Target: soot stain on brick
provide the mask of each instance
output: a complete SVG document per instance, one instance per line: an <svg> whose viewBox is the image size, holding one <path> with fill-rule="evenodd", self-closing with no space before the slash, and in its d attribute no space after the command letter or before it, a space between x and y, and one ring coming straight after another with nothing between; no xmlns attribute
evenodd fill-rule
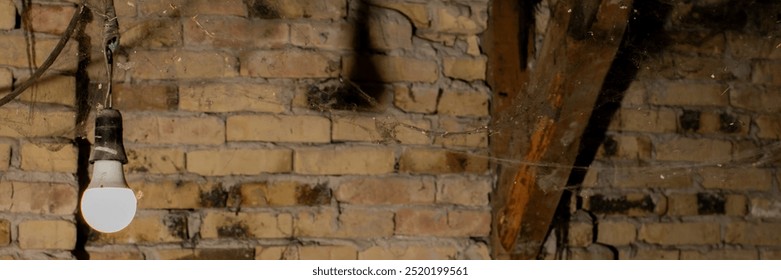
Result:
<svg viewBox="0 0 781 280"><path fill-rule="evenodd" d="M247 238L249 235L249 229L245 224L241 223L238 223L230 225L222 226L217 229L218 236L221 238Z"/></svg>
<svg viewBox="0 0 781 280"><path fill-rule="evenodd" d="M720 128L718 129L722 132L727 133L734 133L739 131L741 127L741 125L739 119L735 116L728 113L721 113L719 116L720 124Z"/></svg>
<svg viewBox="0 0 781 280"><path fill-rule="evenodd" d="M626 196L614 197L607 197L603 195L595 195L590 197L589 204L590 202L590 210L595 213L612 214L625 214L632 209L636 209L649 212L653 212L656 206L651 197L647 195L640 200L628 200Z"/></svg>
<svg viewBox="0 0 781 280"><path fill-rule="evenodd" d="M188 239L187 224L187 220L186 216L182 215L172 215L165 218L164 223L172 235L176 236L184 240Z"/></svg>
<svg viewBox="0 0 781 280"><path fill-rule="evenodd" d="M446 161L448 169L453 172L462 172L467 170L468 165L468 159L466 155L452 152L447 152L446 157Z"/></svg>
<svg viewBox="0 0 781 280"><path fill-rule="evenodd" d="M266 0L243 0L248 9L249 17L253 18L270 19L277 19L281 17L277 10Z"/></svg>
<svg viewBox="0 0 781 280"><path fill-rule="evenodd" d="M226 207L229 194L228 192L222 189L220 184L210 191L206 192L201 192L200 197L201 206L206 207L213 207L215 208Z"/></svg>
<svg viewBox="0 0 781 280"><path fill-rule="evenodd" d="M682 115L678 118L682 129L685 131L696 131L700 129L700 123L701 113L698 111L688 110L684 110Z"/></svg>
<svg viewBox="0 0 781 280"><path fill-rule="evenodd" d="M604 155L610 157L616 155L619 147L618 146L618 142L612 137L608 136L603 143L604 151Z"/></svg>
<svg viewBox="0 0 781 280"><path fill-rule="evenodd" d="M318 184L312 188L308 185L300 185L296 187L296 200L298 204L310 206L321 205L329 204L331 200L332 194L330 189L326 184Z"/></svg>
<svg viewBox="0 0 781 280"><path fill-rule="evenodd" d="M697 204L698 214L703 215L722 215L726 213L725 208L726 200L723 195L719 194L705 193L697 193Z"/></svg>
<svg viewBox="0 0 781 280"><path fill-rule="evenodd" d="M360 86L348 80L343 79L332 79L326 80L318 84L310 86L307 92L307 104L310 109L321 111L339 110L358 111L372 111L378 107L378 98L386 92L383 88L376 86ZM375 92L374 97L366 92L367 88L371 92Z"/></svg>

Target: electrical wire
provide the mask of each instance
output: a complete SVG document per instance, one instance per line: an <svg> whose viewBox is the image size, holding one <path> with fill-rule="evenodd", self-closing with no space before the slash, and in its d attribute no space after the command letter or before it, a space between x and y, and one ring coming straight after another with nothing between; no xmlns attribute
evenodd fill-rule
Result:
<svg viewBox="0 0 781 280"><path fill-rule="evenodd" d="M119 26L116 13L113 2L113 0L105 0L105 9L104 36L103 46L104 48L104 55L108 79L107 84L107 88L106 99L104 104L105 108L112 108L112 94L113 72L113 56L119 46Z"/></svg>

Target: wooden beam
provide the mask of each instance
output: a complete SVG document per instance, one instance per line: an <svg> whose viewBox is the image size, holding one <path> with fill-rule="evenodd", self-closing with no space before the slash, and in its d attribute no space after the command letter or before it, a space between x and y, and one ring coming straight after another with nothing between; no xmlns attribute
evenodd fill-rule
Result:
<svg viewBox="0 0 781 280"><path fill-rule="evenodd" d="M492 145L504 146L505 153L494 156L512 160L498 168L499 182L493 197L493 208L492 253L496 259L531 259L537 256L548 230L577 154L580 140L604 81L622 39L631 9L632 0L560 0L553 8L544 41L533 69L529 69L529 81L520 94L513 99L508 109L495 116L494 130L501 134L500 141L492 141Z"/></svg>

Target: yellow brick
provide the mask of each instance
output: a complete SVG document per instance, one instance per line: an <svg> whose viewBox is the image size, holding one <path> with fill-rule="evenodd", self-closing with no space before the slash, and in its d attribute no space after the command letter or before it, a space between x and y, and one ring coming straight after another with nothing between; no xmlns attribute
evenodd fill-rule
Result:
<svg viewBox="0 0 781 280"><path fill-rule="evenodd" d="M748 84L748 85L736 86L729 91L730 100L732 105L736 107L766 113L773 113L781 110L781 92L776 88L772 90L759 85Z"/></svg>
<svg viewBox="0 0 781 280"><path fill-rule="evenodd" d="M569 246L580 247L586 247L593 243L593 227L592 223L576 222L570 224L568 230L568 235L567 240Z"/></svg>
<svg viewBox="0 0 781 280"><path fill-rule="evenodd" d="M47 183L9 182L0 182L0 210L4 210L16 213L30 213L41 214L68 215L74 213L76 208L77 196L77 187L65 184Z"/></svg>
<svg viewBox="0 0 781 280"><path fill-rule="evenodd" d="M450 57L445 57L443 60L443 71L446 76L467 81L484 80L486 76L487 59L484 57L472 58Z"/></svg>
<svg viewBox="0 0 781 280"><path fill-rule="evenodd" d="M254 213L240 213L236 214L231 212L209 212L203 219L200 232L201 238L206 239L229 238L280 238L291 237L293 230L293 223L292 216L288 214Z"/></svg>
<svg viewBox="0 0 781 280"><path fill-rule="evenodd" d="M112 90L113 107L118 110L123 111L164 111L175 108L176 104L177 93L176 87L167 85L129 84L120 84L114 83Z"/></svg>
<svg viewBox="0 0 781 280"><path fill-rule="evenodd" d="M771 189L772 185L772 175L771 170L767 169L751 168L730 168L711 167L700 169L698 172L703 179L701 184L707 189L747 190L767 191Z"/></svg>
<svg viewBox="0 0 781 280"><path fill-rule="evenodd" d="M323 209L316 212L299 212L296 217L295 228L296 236L305 237L365 238L372 238L389 237L393 235L394 229L393 212L382 210L344 208L338 213L333 209Z"/></svg>
<svg viewBox="0 0 781 280"><path fill-rule="evenodd" d="M423 133L431 129L430 123L426 120L421 120L401 119L389 117L371 117L349 116L333 116L332 135L333 141L355 141L378 142L395 142L405 144L425 144L429 142L427 134Z"/></svg>
<svg viewBox="0 0 781 280"><path fill-rule="evenodd" d="M781 229L781 224L777 223L772 223L754 224L743 222L736 222L727 224L725 236L725 242L729 244L752 245L775 246L781 245L781 237L778 233Z"/></svg>
<svg viewBox="0 0 781 280"><path fill-rule="evenodd" d="M383 204L429 204L434 202L435 194L435 188L433 180L426 178L389 177L383 178L368 177L364 178L349 179L342 182L336 190L335 197L341 202L351 204L366 204L370 205Z"/></svg>
<svg viewBox="0 0 781 280"><path fill-rule="evenodd" d="M750 116L746 115L740 115L725 113L702 112L700 116L700 128L698 132L702 133L723 134L748 135L750 123L751 121Z"/></svg>
<svg viewBox="0 0 781 280"><path fill-rule="evenodd" d="M754 120L759 128L759 132L757 134L760 138L773 139L777 139L781 138L781 117L774 115L761 115Z"/></svg>
<svg viewBox="0 0 781 280"><path fill-rule="evenodd" d="M286 246L260 246L255 248L255 260L283 260L290 259L289 256L296 251L296 247Z"/></svg>
<svg viewBox="0 0 781 280"><path fill-rule="evenodd" d="M692 186L692 175L690 170L671 170L667 168L656 169L652 168L645 169L631 168L628 169L616 168L615 169L603 171L601 177L606 177L606 182L615 187L622 188L686 188Z"/></svg>
<svg viewBox="0 0 781 280"><path fill-rule="evenodd" d="M19 100L38 103L52 103L70 106L75 106L76 92L76 84L75 77L71 76L64 76L58 75L56 76L46 77L31 87L24 91L24 93L19 96Z"/></svg>
<svg viewBox="0 0 781 280"><path fill-rule="evenodd" d="M490 211L460 210L451 210L417 209L407 208L397 211L395 219L396 223L395 231L397 235L422 236L463 237L468 237L487 236L490 231L491 219Z"/></svg>
<svg viewBox="0 0 781 280"><path fill-rule="evenodd" d="M625 131L648 132L659 133L676 132L677 128L676 113L670 110L651 110L647 109L639 110L631 108L624 108L619 110L611 123L610 130Z"/></svg>
<svg viewBox="0 0 781 280"><path fill-rule="evenodd" d="M129 60L135 66L128 71L132 77L138 79L160 80L187 79L225 78L238 76L238 68L239 64L236 58L225 53L215 52L202 52L178 50L177 49L166 51L144 51L140 50L131 52Z"/></svg>
<svg viewBox="0 0 781 280"><path fill-rule="evenodd" d="M488 159L484 157L466 152L461 152L445 150L429 149L411 148L405 150L402 154L399 161L399 169L401 172L438 174L443 173L459 173L463 172L470 173L483 173L487 171L488 167Z"/></svg>
<svg viewBox="0 0 781 280"><path fill-rule="evenodd" d="M8 169L10 165L11 155L11 148L10 144L2 143L0 143L0 171L4 171Z"/></svg>
<svg viewBox="0 0 781 280"><path fill-rule="evenodd" d="M430 17L428 9L426 3L408 3L400 2L378 1L371 1L371 4L386 8L395 10L400 12L410 19L416 28L424 28L429 27L430 23Z"/></svg>
<svg viewBox="0 0 781 280"><path fill-rule="evenodd" d="M292 158L290 150L277 149L273 150L265 149L223 149L219 150L204 150L187 152L187 170L198 174L210 176L241 175L255 175L266 172L271 173L290 172L292 164Z"/></svg>
<svg viewBox="0 0 781 280"><path fill-rule="evenodd" d="M445 90L440 98L438 106L438 113L441 114L459 116L474 116L479 117L488 115L488 108L489 102L487 94L482 92L466 92L451 90Z"/></svg>
<svg viewBox="0 0 781 280"><path fill-rule="evenodd" d="M664 250L652 249L638 248L634 255L631 259L638 260L678 260L681 253L677 250Z"/></svg>
<svg viewBox="0 0 781 280"><path fill-rule="evenodd" d="M742 195L726 195L725 214L731 216L742 216L746 215L747 209L747 198Z"/></svg>
<svg viewBox="0 0 781 280"><path fill-rule="evenodd" d="M456 118L444 117L440 117L439 122L439 131L442 133L438 133L434 143L440 145L451 147L455 146L460 147L488 147L488 135L489 133L488 126L482 122L467 120L463 120Z"/></svg>
<svg viewBox="0 0 781 280"><path fill-rule="evenodd" d="M228 141L257 141L280 142L297 142L320 143L327 143L331 141L330 130L330 121L326 118L318 116L298 116L276 115L238 115L227 118L227 137Z"/></svg>
<svg viewBox="0 0 781 280"><path fill-rule="evenodd" d="M773 60L767 60L758 62L754 65L752 73L752 81L757 84L762 84L781 85L781 63Z"/></svg>
<svg viewBox="0 0 781 280"><path fill-rule="evenodd" d="M681 260L754 260L759 259L759 255L757 250L751 250L745 249L741 250L735 249L716 249L704 252L700 251L681 251Z"/></svg>
<svg viewBox="0 0 781 280"><path fill-rule="evenodd" d="M24 250L33 249L51 249L70 250L74 249L76 241L76 228L72 221L62 221L32 220L19 223L18 236L19 247Z"/></svg>
<svg viewBox="0 0 781 280"><path fill-rule="evenodd" d="M72 173L76 173L77 165L78 153L75 147L69 144L43 144L23 143L21 149L21 169L29 171L55 172Z"/></svg>
<svg viewBox="0 0 781 280"><path fill-rule="evenodd" d="M668 196L668 208L667 215L672 216L694 216L698 215L697 200L697 196L693 194L672 194Z"/></svg>
<svg viewBox="0 0 781 280"><path fill-rule="evenodd" d="M4 94L11 91L13 80L13 73L9 70L4 68L0 68L0 91ZM3 5L2 2L7 0L0 0L0 5Z"/></svg>
<svg viewBox="0 0 781 280"><path fill-rule="evenodd" d="M430 121L425 119L400 119L392 120L392 118L387 118L380 122L383 133L391 131L391 135L397 143L403 144L420 145L427 145L431 143L432 130Z"/></svg>
<svg viewBox="0 0 781 280"><path fill-rule="evenodd" d="M715 244L721 242L721 237L719 224L713 223L648 223L641 226L638 239L652 244L671 245L698 245Z"/></svg>
<svg viewBox="0 0 781 280"><path fill-rule="evenodd" d="M156 258L151 259L166 260L190 260L195 258L195 254L194 249L185 249L178 248L174 249L160 249L156 250Z"/></svg>
<svg viewBox="0 0 781 280"><path fill-rule="evenodd" d="M265 12L267 14L260 14L255 16L264 17L271 16L286 19L298 18L315 19L336 19L345 18L347 11L346 0L329 0L317 1L295 0L265 0L262 6L256 7L259 11ZM252 10L249 15L253 15Z"/></svg>
<svg viewBox="0 0 781 280"><path fill-rule="evenodd" d="M0 219L0 247L9 245L11 241L11 225L10 221L4 219Z"/></svg>
<svg viewBox="0 0 781 280"><path fill-rule="evenodd" d="M760 251L760 259L765 260L781 260L781 251L777 250L769 250L767 251Z"/></svg>
<svg viewBox="0 0 781 280"><path fill-rule="evenodd" d="M458 252L458 249L452 246L422 245L410 245L391 244L383 246L374 246L358 253L358 258L362 260L436 260L455 259Z"/></svg>
<svg viewBox="0 0 781 280"><path fill-rule="evenodd" d="M126 48L151 49L178 47L182 46L182 21L178 18L125 18L120 19L119 32L121 34L120 47ZM93 38L103 38L103 24L95 24L92 32L87 33ZM114 75L118 74L123 72L119 72ZM105 74L101 77L106 77ZM124 75L119 76L124 78Z"/></svg>
<svg viewBox="0 0 781 280"><path fill-rule="evenodd" d="M422 82L433 83L439 78L438 65L433 61L408 57L375 55L367 57L363 56L359 57L352 56L343 58L342 65L342 76L352 77L357 80L376 80L376 82ZM364 69L373 69L377 71L367 71Z"/></svg>
<svg viewBox="0 0 781 280"><path fill-rule="evenodd" d="M124 166L125 170L131 172L163 174L173 174L181 172L185 170L185 160L184 151L180 149L150 148L126 148L126 153L129 162Z"/></svg>
<svg viewBox="0 0 781 280"><path fill-rule="evenodd" d="M244 18L228 17L199 17L192 17L184 22L184 36L185 44L194 46L205 47L238 49L251 48L283 48L288 42L289 29L288 25L278 21L258 20L253 20Z"/></svg>
<svg viewBox="0 0 781 280"><path fill-rule="evenodd" d="M413 85L412 88L398 86L394 88L394 105L405 112L414 113L433 113L436 111L437 103L439 96L439 88L427 86Z"/></svg>
<svg viewBox="0 0 781 280"><path fill-rule="evenodd" d="M278 86L263 84L216 84L209 83L205 84L197 84L181 86L179 90L179 110L206 112L228 112L245 111L279 113L285 111L287 107L284 97L285 95L284 88Z"/></svg>
<svg viewBox="0 0 781 280"><path fill-rule="evenodd" d="M142 15L167 16L175 17L181 15L190 17L198 15L222 15L247 16L247 5L241 0L224 0L220 1L219 5L214 5L214 2L209 0L170 0L165 2L155 1L140 1L137 4L139 11ZM124 1L114 3L119 12L119 7L124 6Z"/></svg>
<svg viewBox="0 0 781 280"><path fill-rule="evenodd" d="M193 117L179 117L147 116L126 114L124 117L124 139L129 142L164 144L198 144L211 145L224 143L225 139L225 133L224 122L221 118L207 116Z"/></svg>
<svg viewBox="0 0 781 280"><path fill-rule="evenodd" d="M488 246L484 243L477 242L470 245L466 249L463 255L463 259L470 260L492 260Z"/></svg>
<svg viewBox="0 0 781 280"><path fill-rule="evenodd" d="M487 17L481 15L481 13L486 13L487 5L478 10L475 10L476 5L469 8L463 6L449 5L443 7L439 7L434 11L435 15L431 28L435 31L443 33L470 34L477 34L483 32L487 26Z"/></svg>
<svg viewBox="0 0 781 280"><path fill-rule="evenodd" d="M76 10L76 8L72 6L34 4L29 6L29 17L31 20L30 26L35 32L39 32L55 34L60 34L64 32L69 23L72 16Z"/></svg>
<svg viewBox="0 0 781 280"><path fill-rule="evenodd" d="M20 32L12 35L0 35L0 49L5 50L0 53L0 65L6 65L14 67L25 68L29 67L28 61L27 48L21 47L20 46L27 46L24 35L23 37ZM78 62L77 49L77 43L71 40L65 47L58 58L50 68L52 70L75 71ZM59 40L54 38L48 39L36 38L35 46L36 67L40 67L41 65L55 47Z"/></svg>
<svg viewBox="0 0 781 280"><path fill-rule="evenodd" d="M382 124L382 118L372 117L346 116L333 116L332 140L337 141L356 141L379 142L385 140L378 129Z"/></svg>
<svg viewBox="0 0 781 280"><path fill-rule="evenodd" d="M389 237L393 235L394 228L393 217L393 213L388 211L380 210L356 209L342 209L338 219L338 229L333 237L346 238L374 238Z"/></svg>
<svg viewBox="0 0 781 280"><path fill-rule="evenodd" d="M663 140L653 144L656 154L656 159L663 161L683 161L706 162L729 162L732 158L732 144L727 141L708 139L678 138L674 138L669 140Z"/></svg>
<svg viewBox="0 0 781 280"><path fill-rule="evenodd" d="M326 185L319 185L311 186L308 184L292 181L278 181L267 183L248 183L242 184L239 190L241 197L240 203L242 207L259 207L290 206L303 205L312 206L330 204L332 195L331 191Z"/></svg>
<svg viewBox="0 0 781 280"><path fill-rule="evenodd" d="M11 182L5 181L0 181L0 211L6 211L10 210L13 203L13 186Z"/></svg>
<svg viewBox="0 0 781 280"><path fill-rule="evenodd" d="M97 236L91 239L90 242L96 245L119 244L151 244L181 242L186 232L187 222L185 217L173 215L167 216L159 216L151 214L145 215L137 213L130 225L126 228L116 233L96 233Z"/></svg>
<svg viewBox="0 0 781 280"><path fill-rule="evenodd" d="M627 245L633 242L637 234L637 231L634 225L626 222L598 222L597 238L596 242L614 246Z"/></svg>
<svg viewBox="0 0 781 280"><path fill-rule="evenodd" d="M154 182L132 181L128 183L135 193L138 198L138 209L192 209L201 207L200 202L201 186L193 182L176 182L172 181Z"/></svg>
<svg viewBox="0 0 781 280"><path fill-rule="evenodd" d="M16 23L16 8L13 0L0 0L0 29L5 30L9 30L14 28Z"/></svg>
<svg viewBox="0 0 781 280"><path fill-rule="evenodd" d="M603 142L598 151L598 155L620 159L647 160L651 158L651 144L649 138L641 137L616 135L614 136L610 136Z"/></svg>
<svg viewBox="0 0 781 280"><path fill-rule="evenodd" d="M724 93L728 86L715 83L700 83L678 82L674 82L666 84L664 90L652 92L650 99L650 103L658 105L671 105L694 106L726 106L729 102L729 95Z"/></svg>
<svg viewBox="0 0 781 280"><path fill-rule="evenodd" d="M393 149L381 147L358 147L339 147L317 148L303 148L295 151L294 160L294 171L299 174L320 175L359 174L385 174L394 172L395 157Z"/></svg>
<svg viewBox="0 0 781 280"><path fill-rule="evenodd" d="M437 180L437 187L436 202L444 204L452 204L470 206L487 206L489 202L489 195L492 190L492 180L482 177L473 179L462 177L442 177Z"/></svg>
<svg viewBox="0 0 781 280"><path fill-rule="evenodd" d="M398 12L378 9L370 13L366 22L368 33L368 39L369 47L376 50L384 50L386 51L398 49L408 49L412 48L412 37L413 29L409 20L404 16Z"/></svg>
<svg viewBox="0 0 781 280"><path fill-rule="evenodd" d="M241 75L244 76L270 78L325 78L338 76L340 59L338 56L329 53L298 50L262 50L244 53L241 58Z"/></svg>
<svg viewBox="0 0 781 280"><path fill-rule="evenodd" d="M327 23L314 23L293 23L290 28L291 32L291 43L296 46L329 50L343 50L352 48L354 44L355 31L353 26L345 22Z"/></svg>
<svg viewBox="0 0 781 280"><path fill-rule="evenodd" d="M355 248L350 246L303 246L299 248L299 256L301 260L353 260L357 259L357 252Z"/></svg>
<svg viewBox="0 0 781 280"><path fill-rule="evenodd" d="M144 255L139 251L96 251L88 249L89 257L90 260L144 260Z"/></svg>
<svg viewBox="0 0 781 280"><path fill-rule="evenodd" d="M9 104L0 107L0 114L2 121L0 124L0 136L16 138L31 137L64 137L68 138L72 137L75 127L75 113L69 110L37 109L33 111L28 107L24 106L17 106Z"/></svg>

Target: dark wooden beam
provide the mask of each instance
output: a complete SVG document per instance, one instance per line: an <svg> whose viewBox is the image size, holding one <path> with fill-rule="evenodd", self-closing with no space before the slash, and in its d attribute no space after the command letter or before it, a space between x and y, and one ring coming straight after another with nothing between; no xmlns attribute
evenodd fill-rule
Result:
<svg viewBox="0 0 781 280"><path fill-rule="evenodd" d="M528 69L528 81L505 109L494 115L494 133L500 136L492 138L494 156L508 160L497 167L499 182L492 198L493 207L492 254L496 259L531 259L537 256L548 230L577 154L580 140L604 81L622 39L631 9L632 0L560 0L552 10L544 41L533 68Z"/></svg>

